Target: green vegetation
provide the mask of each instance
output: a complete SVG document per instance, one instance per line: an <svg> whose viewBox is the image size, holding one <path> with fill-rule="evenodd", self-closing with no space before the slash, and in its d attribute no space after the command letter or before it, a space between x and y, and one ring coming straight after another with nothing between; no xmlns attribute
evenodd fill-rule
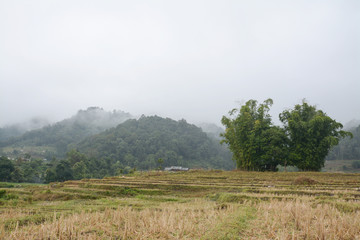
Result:
<svg viewBox="0 0 360 240"><path fill-rule="evenodd" d="M339 123L332 119L320 110L317 110L315 106L312 106L303 101L302 105L296 105L293 110L287 110L280 114L280 120L284 123L286 132L290 139L289 146L289 155L295 166L302 170L309 171L318 171L324 166L325 158L328 154L331 148L339 143L339 140L348 136L352 136L352 133L341 130L343 126Z"/></svg>
<svg viewBox="0 0 360 240"><path fill-rule="evenodd" d="M127 167L143 170L147 170L161 168L165 166L174 166L179 165L184 167L199 168L232 169L233 165L230 154L227 149L221 146L218 141L210 138L199 128L194 125L188 123L184 120L176 121L155 116L149 117L142 116L139 120L131 119L124 123L95 136L89 138L82 142L77 146L80 151L91 158L100 159L108 165L108 169L116 171L110 175L118 174Z"/></svg>
<svg viewBox="0 0 360 240"><path fill-rule="evenodd" d="M10 181L11 179L11 173L14 172L15 169L13 163L7 158L2 156L1 158L0 156L0 181Z"/></svg>
<svg viewBox="0 0 360 240"><path fill-rule="evenodd" d="M295 106L293 110L284 111L280 116L285 126L281 127L273 125L269 111L273 101L269 99L258 105L255 100L250 100L238 110L232 110L229 117L223 117L222 122L226 127L226 131L212 124L202 124L201 129L183 120L176 121L155 116L128 120L132 116L120 111L108 112L96 107L81 110L73 117L37 130L30 131L19 137L9 138L12 130L21 129L17 127L2 129L8 131L2 138L0 153L0 181L43 183L88 178L100 178L133 173L137 170L152 170L174 165L198 169L233 169L236 165L238 169L262 171L277 171L320 170L324 164L324 157L332 146L338 143L341 138L350 134L341 130L341 125L316 108L305 103ZM330 171L356 172L359 168L356 162L343 162L340 166L329 164L322 170ZM355 134L346 151L356 154L359 127L351 131ZM219 144L221 134L223 138L222 142L228 144L229 149ZM344 141L351 141L346 137L339 145L344 150ZM330 159L334 152L339 153L336 146L329 155ZM231 151L235 162L231 161ZM340 155L345 156L342 149ZM34 126L42 123L36 122Z"/></svg>
<svg viewBox="0 0 360 240"><path fill-rule="evenodd" d="M234 109L230 112L230 116L234 116L237 112L239 114L233 119L224 116L222 119L222 124L226 126L226 131L222 135L224 138L223 143L226 143L233 154L233 158L236 162L238 169L249 170L276 170L277 165L281 164L287 159L286 152L286 136L284 131L280 128L272 125L271 118L268 113L272 104L272 100L268 99L264 103L257 106L257 101L253 100L249 100L245 105L241 106L240 110Z"/></svg>
<svg viewBox="0 0 360 240"><path fill-rule="evenodd" d="M329 117L323 112L308 104L304 100L302 104L295 105L294 109L282 112L279 117L284 126L283 128L273 125L269 111L273 101L270 98L258 106L256 100L250 100L238 110L234 109L229 114L235 118L223 116L222 122L226 129L222 135L224 139L222 142L228 145L233 154L233 158L236 162L238 169L249 170L276 170L277 165L292 165L304 171L320 171L324 166L325 158L332 146L338 145L340 139L353 135L351 133L341 130L343 126L339 123Z"/></svg>
<svg viewBox="0 0 360 240"><path fill-rule="evenodd" d="M25 182L40 183L44 181L45 176L45 172L48 166L44 160L38 159L31 159L30 155L26 154L24 158L19 158L15 161L13 161L4 156L0 157L0 181L17 182Z"/></svg>
<svg viewBox="0 0 360 240"><path fill-rule="evenodd" d="M92 136L75 145L77 149L71 149L64 158L53 158L49 160L33 157L28 152L13 160L3 157L0 163L4 165L0 176L2 181L43 183L87 178L102 178L106 176L112 176L132 173L136 170L145 170L162 169L166 166L179 165L184 167L199 168L233 169L234 165L232 161L230 152L215 139L211 138L195 125L188 124L185 120L177 121L156 117L142 117L138 120L129 120L100 134Z"/></svg>
<svg viewBox="0 0 360 240"><path fill-rule="evenodd" d="M54 157L63 157L78 143L87 137L101 132L109 128L114 127L132 117L130 114L121 111L107 112L100 108L96 107L91 107L86 110L79 110L75 116L52 125L49 125L40 129L29 131L18 137L7 139L0 142L0 147L13 150L10 152L6 152L7 155L15 158L21 156L23 149L31 147L27 152L36 157L41 158L51 159Z"/></svg>

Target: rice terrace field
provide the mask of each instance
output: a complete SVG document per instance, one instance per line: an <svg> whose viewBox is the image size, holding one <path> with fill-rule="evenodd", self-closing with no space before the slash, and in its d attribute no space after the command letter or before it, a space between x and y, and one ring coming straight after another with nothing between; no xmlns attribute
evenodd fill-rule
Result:
<svg viewBox="0 0 360 240"><path fill-rule="evenodd" d="M100 179L89 179L44 185L26 184L0 183L0 239L350 239L360 239L360 174L290 172L259 172L191 170L187 172L164 172L160 171L140 172L130 175Z"/></svg>

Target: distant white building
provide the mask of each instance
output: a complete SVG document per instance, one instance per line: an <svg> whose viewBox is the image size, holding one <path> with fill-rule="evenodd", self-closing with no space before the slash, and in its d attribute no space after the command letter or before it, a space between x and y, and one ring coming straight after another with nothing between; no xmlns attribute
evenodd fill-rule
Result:
<svg viewBox="0 0 360 240"><path fill-rule="evenodd" d="M190 169L188 168L184 168L180 166L173 166L169 167L165 167L165 169L163 170L168 171L187 171Z"/></svg>

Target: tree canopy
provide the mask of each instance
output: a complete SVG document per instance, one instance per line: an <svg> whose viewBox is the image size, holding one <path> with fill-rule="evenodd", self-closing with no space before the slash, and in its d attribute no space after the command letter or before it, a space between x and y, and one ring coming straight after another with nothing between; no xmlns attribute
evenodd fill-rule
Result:
<svg viewBox="0 0 360 240"><path fill-rule="evenodd" d="M324 161L331 147L337 145L340 139L352 134L342 130L342 125L329 117L323 112L305 102L297 105L291 110L285 110L279 116L280 120L284 125L281 127L273 125L269 110L273 103L272 99L268 99L258 106L257 100L249 100L238 109L234 109L229 113L230 117L223 116L222 123L226 128L222 142L227 144L233 154L233 158L236 163L237 168L247 170L276 170L276 165L295 165L301 170L319 171L324 165Z"/></svg>
<svg viewBox="0 0 360 240"><path fill-rule="evenodd" d="M14 165L11 160L10 160L6 157L5 156L1 156L0 159L0 181L11 181L11 174L15 169Z"/></svg>
<svg viewBox="0 0 360 240"><path fill-rule="evenodd" d="M307 102L303 101L301 105L299 104L295 105L294 109L286 110L280 114L280 120L283 122L286 133L289 138L289 152L290 150L292 160L297 167L302 170L315 171L319 171L324 166L325 158L328 154L331 148L339 143L339 140L348 136L353 136L350 132L342 131L343 125L328 116L322 110L317 110L315 106L311 106Z"/></svg>
<svg viewBox="0 0 360 240"><path fill-rule="evenodd" d="M268 99L262 103L258 105L256 100L249 100L239 109L233 109L229 114L234 118L223 116L222 123L226 127L226 131L221 136L225 138L221 142L228 144L229 148L233 154L233 158L236 162L237 168L247 170L275 170L277 165L284 159L284 147L286 142L286 138L283 130L279 127L273 126L269 112L270 108L273 103L272 99Z"/></svg>
<svg viewBox="0 0 360 240"><path fill-rule="evenodd" d="M123 168L127 166L145 170L159 168L161 164L165 166L180 165L184 167L199 168L214 168L231 169L233 165L230 154L227 149L222 147L217 140L211 138L198 127L188 123L184 120L177 121L167 118L163 118L156 116L146 117L144 116L137 120L131 119L117 126L102 133L89 138L77 145L78 150L90 157L101 159L106 159L109 165L117 164Z"/></svg>
<svg viewBox="0 0 360 240"><path fill-rule="evenodd" d="M4 181L21 182L44 182L63 181L71 179L94 178L99 178L133 172L135 169L142 170L162 169L167 166L180 165L184 167L199 168L234 169L234 164L231 160L231 152L225 147L220 145L218 140L207 134L198 127L183 120L177 121L156 116L148 117L142 116L139 120L132 119L100 133L85 137L93 127L95 122L100 121L103 127L104 122L99 120L99 116L103 116L104 112L96 108L92 108L85 111L80 111L73 119L72 124L64 124L70 120L65 120L58 124L44 128L36 134L32 133L27 137L33 136L20 144L26 146L28 140L30 145L39 140L43 144L51 145L63 141L67 148L74 147L58 158L54 157L44 158L36 154L32 155L25 151L20 151L0 162L3 163L0 174ZM112 119L114 113L105 115L104 119ZM118 121L119 117L115 117L114 121ZM58 135L52 137L51 132ZM54 138L51 142L49 137ZM81 129L85 131L76 131Z"/></svg>
<svg viewBox="0 0 360 240"><path fill-rule="evenodd" d="M59 181L63 181L71 179L94 178L101 178L105 176L112 176L131 172L135 169L142 170L161 169L166 166L179 165L186 167L197 168L207 168L232 169L234 166L231 160L231 154L227 149L220 145L218 141L209 137L200 128L188 123L184 120L176 121L155 116L149 117L144 116L137 120L132 119L125 122L100 134L87 138L76 146L77 149L73 149L68 152L66 159L58 161L52 162L51 167L45 171L45 182Z"/></svg>

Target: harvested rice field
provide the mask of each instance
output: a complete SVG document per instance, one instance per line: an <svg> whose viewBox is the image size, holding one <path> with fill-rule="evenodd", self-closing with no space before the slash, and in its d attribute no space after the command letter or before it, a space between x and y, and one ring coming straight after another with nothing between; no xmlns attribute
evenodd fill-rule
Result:
<svg viewBox="0 0 360 240"><path fill-rule="evenodd" d="M291 173L192 170L185 172L136 172L135 174L101 179L87 179L44 185L5 183L0 183L0 239L350 239L360 239L360 174L295 172Z"/></svg>

